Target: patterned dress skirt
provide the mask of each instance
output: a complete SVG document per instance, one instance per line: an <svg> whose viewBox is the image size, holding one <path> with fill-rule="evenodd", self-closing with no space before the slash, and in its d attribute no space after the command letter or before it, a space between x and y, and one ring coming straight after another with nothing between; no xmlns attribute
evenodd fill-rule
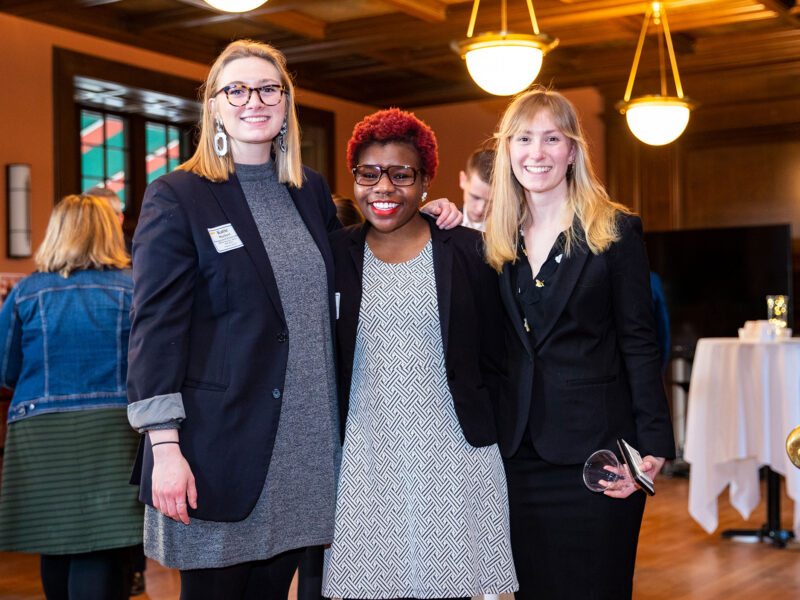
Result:
<svg viewBox="0 0 800 600"><path fill-rule="evenodd" d="M518 589L509 540L507 488L501 457L496 445L474 448L465 439L457 419L446 376L434 275L431 242L417 257L403 264L384 264L365 248L363 290L357 335L349 411L337 499L334 542L326 553L323 596L342 598L446 598L510 592Z"/></svg>

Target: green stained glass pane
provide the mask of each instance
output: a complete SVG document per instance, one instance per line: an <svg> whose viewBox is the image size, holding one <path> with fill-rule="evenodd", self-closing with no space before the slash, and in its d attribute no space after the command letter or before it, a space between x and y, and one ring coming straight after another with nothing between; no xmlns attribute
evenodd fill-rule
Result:
<svg viewBox="0 0 800 600"><path fill-rule="evenodd" d="M148 122L146 125L146 153L150 155L155 153L162 149L165 145L166 133L166 126L158 123Z"/></svg>
<svg viewBox="0 0 800 600"><path fill-rule="evenodd" d="M127 148L127 124L125 119L111 115L107 115L106 118L105 130L106 144L108 147L119 148Z"/></svg>
<svg viewBox="0 0 800 600"><path fill-rule="evenodd" d="M168 141L172 142L173 141L179 140L180 136L180 131L178 128L169 126L171 127L168 127Z"/></svg>
<svg viewBox="0 0 800 600"><path fill-rule="evenodd" d="M148 170L147 177L147 182L148 184L167 172L166 168L162 161L162 165L152 170L152 171Z"/></svg>
<svg viewBox="0 0 800 600"><path fill-rule="evenodd" d="M81 176L102 179L104 175L103 151L102 147L82 145L81 166Z"/></svg>
<svg viewBox="0 0 800 600"><path fill-rule="evenodd" d="M89 111L85 110L81 110L80 119L80 123L81 131L89 127L95 127L99 126L103 122L103 118L102 114L96 113Z"/></svg>
<svg viewBox="0 0 800 600"><path fill-rule="evenodd" d="M103 180L101 178L83 177L81 180L81 191L85 191L95 186L100 184Z"/></svg>
<svg viewBox="0 0 800 600"><path fill-rule="evenodd" d="M113 180L119 180L124 178L126 172L127 152L124 150L112 148L108 148L106 151L106 170L105 174L108 179Z"/></svg>
<svg viewBox="0 0 800 600"><path fill-rule="evenodd" d="M168 170L171 171L175 169L180 163L180 160L176 159L169 159L168 164Z"/></svg>

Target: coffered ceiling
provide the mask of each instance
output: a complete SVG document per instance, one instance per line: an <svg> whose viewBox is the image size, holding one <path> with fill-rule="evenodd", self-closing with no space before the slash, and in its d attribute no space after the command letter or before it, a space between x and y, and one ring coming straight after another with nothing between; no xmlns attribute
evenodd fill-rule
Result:
<svg viewBox="0 0 800 600"><path fill-rule="evenodd" d="M243 36L269 42L283 51L300 87L375 106L398 105L409 107L478 99L488 97L470 80L463 62L450 48L450 42L465 37L473 1L467 0L270 0L257 10L241 15L219 12L199 0L0 0L1 12L208 64L229 41ZM800 58L800 7L796 0L671 0L666 5L681 75L695 76L744 67L774 67ZM538 81L560 87L620 85L622 95L647 2L626 0L534 0L534 4L541 31L560 40L559 46L547 56ZM500 30L500 0L482 0L475 33ZM528 33L532 32L525 0L507 0L509 31ZM650 35L639 71L644 76L658 72L654 36Z"/></svg>

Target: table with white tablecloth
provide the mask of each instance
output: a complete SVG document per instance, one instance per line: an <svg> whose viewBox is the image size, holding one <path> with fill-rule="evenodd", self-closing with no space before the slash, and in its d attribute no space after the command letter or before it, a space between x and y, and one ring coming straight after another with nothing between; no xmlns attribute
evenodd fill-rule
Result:
<svg viewBox="0 0 800 600"><path fill-rule="evenodd" d="M718 527L717 498L728 485L731 503L744 518L748 518L760 501L759 467L767 464L774 472L784 475L787 494L795 503L793 526L795 534L800 536L800 471L793 466L785 450L786 439L790 431L800 423L800 339L765 342L752 342L731 338L705 338L698 341L693 364L689 390L685 458L691 465L689 513L709 534Z"/></svg>

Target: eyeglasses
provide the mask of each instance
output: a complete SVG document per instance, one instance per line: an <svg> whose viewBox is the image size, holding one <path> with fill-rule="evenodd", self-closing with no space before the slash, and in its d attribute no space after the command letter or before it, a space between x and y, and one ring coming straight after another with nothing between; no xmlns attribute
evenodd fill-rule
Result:
<svg viewBox="0 0 800 600"><path fill-rule="evenodd" d="M374 186L379 182L384 173L388 175L390 182L394 185L400 187L406 187L414 184L418 172L424 171L407 165L393 165L386 168L385 169L378 165L373 165L359 164L352 171L354 175L356 184L364 186Z"/></svg>
<svg viewBox="0 0 800 600"><path fill-rule="evenodd" d="M230 105L237 107L245 106L249 102L252 92L257 91L258 97L263 104L267 106L274 106L281 102L282 95L288 92L284 86L271 84L256 88L252 88L242 84L234 84L223 87L213 95L215 96L222 92L224 92Z"/></svg>

